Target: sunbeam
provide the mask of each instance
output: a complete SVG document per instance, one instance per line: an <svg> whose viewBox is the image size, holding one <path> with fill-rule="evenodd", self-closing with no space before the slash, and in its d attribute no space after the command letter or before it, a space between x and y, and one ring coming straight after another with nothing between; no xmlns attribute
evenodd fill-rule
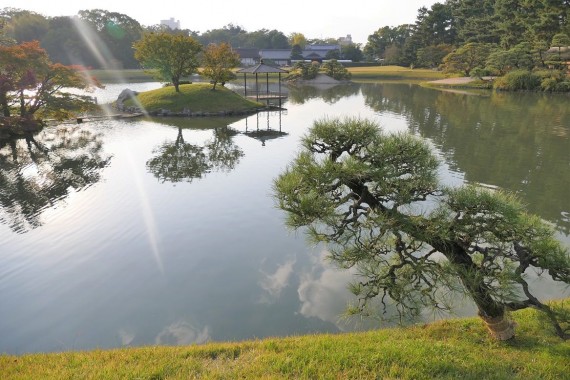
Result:
<svg viewBox="0 0 570 380"><path fill-rule="evenodd" d="M161 273L164 274L163 265L158 245L158 235L154 215L140 176L137 171L134 159L130 153L127 153L128 159L131 168L130 172L133 173L133 178L135 182L135 188L137 189L140 200L139 201L140 209L142 210L142 214L146 230L146 234L148 238L152 252L158 267Z"/></svg>
<svg viewBox="0 0 570 380"><path fill-rule="evenodd" d="M106 45L95 32L88 23L85 22L78 17L72 17L73 24L82 39L103 69L108 70L115 69L114 62L117 62ZM123 83L124 79L120 74L112 73L118 82Z"/></svg>
<svg viewBox="0 0 570 380"><path fill-rule="evenodd" d="M78 17L72 17L73 24L84 42L94 56L97 61L104 70L108 70L112 77L115 83L128 84L119 70L116 70L115 62L117 62L105 43L95 32L90 25L82 20ZM147 117L148 113L137 98L133 98L137 108ZM110 117L110 111L105 107L101 107L106 114Z"/></svg>

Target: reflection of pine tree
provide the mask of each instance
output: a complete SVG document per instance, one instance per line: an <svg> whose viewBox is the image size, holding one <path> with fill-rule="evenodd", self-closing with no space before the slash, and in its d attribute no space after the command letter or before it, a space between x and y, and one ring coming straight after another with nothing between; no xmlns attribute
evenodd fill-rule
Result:
<svg viewBox="0 0 570 380"><path fill-rule="evenodd" d="M147 168L157 178L163 182L167 181L172 182L180 182L184 181L191 182L197 178L202 178L205 174L214 170L230 171L235 167L243 155L243 151L239 147L233 143L232 138L237 132L227 127L221 128L216 128L213 133L213 139L206 142L204 146L200 146L184 142L181 126L179 127L177 139L173 142L165 142L154 150L155 156L147 161Z"/></svg>
<svg viewBox="0 0 570 380"><path fill-rule="evenodd" d="M78 191L99 181L101 170L109 164L111 157L102 155L102 144L99 135L74 127L44 130L38 137L28 136L24 139L8 141L0 145L0 222L8 224L14 231L22 233L42 225L41 218L42 211L66 198L70 191Z"/></svg>

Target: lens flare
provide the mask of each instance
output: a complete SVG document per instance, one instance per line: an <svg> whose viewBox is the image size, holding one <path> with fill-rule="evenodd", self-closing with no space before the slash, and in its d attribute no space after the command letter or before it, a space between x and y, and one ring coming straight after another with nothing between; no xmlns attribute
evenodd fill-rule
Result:
<svg viewBox="0 0 570 380"><path fill-rule="evenodd" d="M127 85L127 83L123 76L117 68L117 61L105 43L97 34L90 25L82 20L78 17L72 17L73 24L80 36L99 64L104 70L108 70L110 75L112 76L113 82ZM146 116L148 116L148 112L136 98L133 98L137 108ZM110 117L110 111L103 107L104 112Z"/></svg>
<svg viewBox="0 0 570 380"><path fill-rule="evenodd" d="M130 173L133 173L133 177L135 182L135 187L139 196L139 203L146 229L146 232L153 255L159 270L164 275L164 270L161 256L158 243L158 234L152 208L140 176L137 171L134 159L130 153L128 153L128 160L131 167Z"/></svg>

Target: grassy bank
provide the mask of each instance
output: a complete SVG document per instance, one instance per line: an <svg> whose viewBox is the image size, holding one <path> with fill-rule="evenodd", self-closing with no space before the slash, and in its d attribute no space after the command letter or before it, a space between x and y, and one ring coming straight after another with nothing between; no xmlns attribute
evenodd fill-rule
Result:
<svg viewBox="0 0 570 380"><path fill-rule="evenodd" d="M366 67L349 67L348 70L352 75L353 81L384 80L394 80L421 81L442 79L446 77L442 72L429 69L413 69L397 66L370 66ZM124 70L91 70L90 74L94 76L100 81L104 83L138 82L157 81L152 76L143 70L129 69ZM277 75L270 75L270 81L277 81ZM236 81L241 83L243 79L240 75Z"/></svg>
<svg viewBox="0 0 570 380"><path fill-rule="evenodd" d="M262 107L261 103L255 102L245 98L226 88L219 85L212 91L212 85L207 83L192 83L194 84L181 85L179 93L175 92L174 86L165 87L141 93L137 97L142 106L149 112L162 109L167 109L173 112L181 112L185 109L189 109L193 112L240 112ZM127 106L134 105L131 100L125 103Z"/></svg>
<svg viewBox="0 0 570 380"><path fill-rule="evenodd" d="M493 80L485 80L470 78L462 77L457 78L450 78L443 80L422 82L421 85L425 87L440 89L457 89L480 90L488 90L493 89Z"/></svg>
<svg viewBox="0 0 570 380"><path fill-rule="evenodd" d="M491 340L481 322L478 318L448 320L418 327L382 330L370 332L333 335L318 335L233 343L215 343L198 346L176 347L152 347L14 356L0 356L0 365L3 379L64 379L68 378L93 379L189 379L193 378L220 379L254 378L275 379L287 378L294 379L486 379L570 379L570 342L564 342L549 332L540 324L534 311L526 310L513 313L519 325L516 342L502 343Z"/></svg>
<svg viewBox="0 0 570 380"><path fill-rule="evenodd" d="M367 81L371 80L382 81L422 81L442 79L446 77L442 72L429 69L413 69L397 66L375 66L371 67L358 67L348 68L348 70L352 75L352 81Z"/></svg>

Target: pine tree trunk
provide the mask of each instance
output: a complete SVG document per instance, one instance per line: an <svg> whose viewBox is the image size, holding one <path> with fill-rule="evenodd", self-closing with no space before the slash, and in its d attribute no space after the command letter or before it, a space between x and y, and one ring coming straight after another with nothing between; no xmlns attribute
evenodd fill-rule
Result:
<svg viewBox="0 0 570 380"><path fill-rule="evenodd" d="M465 287L467 292L478 308L478 314L485 323L491 335L495 338L502 341L515 338L515 323L509 320L505 314L505 307L501 304L496 302L491 296L487 286L480 277L474 275L479 269L464 248L455 242L449 241L443 242L437 241L431 244L445 255L448 259L457 269L457 274L461 281Z"/></svg>
<svg viewBox="0 0 570 380"><path fill-rule="evenodd" d="M485 317L480 314L479 315L484 322L488 330L493 337L498 340L503 341L509 340L515 338L515 331L516 323L510 320L504 315L497 317Z"/></svg>

